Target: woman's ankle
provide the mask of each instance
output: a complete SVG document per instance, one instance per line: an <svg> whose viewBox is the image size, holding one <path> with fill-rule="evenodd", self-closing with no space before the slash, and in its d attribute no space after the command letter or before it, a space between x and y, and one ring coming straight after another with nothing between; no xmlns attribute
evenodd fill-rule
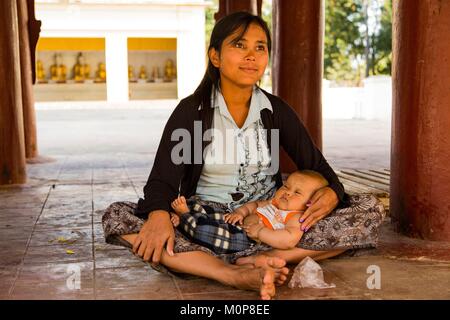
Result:
<svg viewBox="0 0 450 320"><path fill-rule="evenodd" d="M224 284L227 285L237 288L239 284L239 280L240 276L238 272L236 270L232 269L231 269L224 273Z"/></svg>

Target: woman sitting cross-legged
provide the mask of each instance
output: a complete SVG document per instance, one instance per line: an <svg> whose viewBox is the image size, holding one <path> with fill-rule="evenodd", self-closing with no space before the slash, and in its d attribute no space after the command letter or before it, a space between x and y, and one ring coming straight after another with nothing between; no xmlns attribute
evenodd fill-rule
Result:
<svg viewBox="0 0 450 320"><path fill-rule="evenodd" d="M204 78L194 93L181 101L172 113L165 126L150 175L144 189L144 198L136 202L115 202L106 209L102 219L105 237L108 243L127 246L146 261L174 272L194 275L211 279L233 287L258 291L262 299L271 299L275 294L275 284L281 285L286 281L288 272L285 263L297 263L307 256L317 260L335 256L347 250L376 246L379 226L384 216L383 205L372 195L347 196L338 178L310 137L294 110L280 98L265 91L257 86L268 64L271 41L269 29L261 18L245 12L239 12L226 16L217 22L212 32L208 53L209 62ZM325 178L329 185L317 189L309 198L310 206L285 224L291 230L291 224L301 228L303 233L297 244L289 243L289 249L274 249L259 243L246 249L232 253L218 253L204 246L191 241L171 224L171 203L182 193L189 203L193 200L201 206L217 213L229 213L227 222L239 221L235 214L244 210L238 208L247 203L254 203L247 209L252 209L255 204L265 205L283 185L278 158L281 146L300 170L313 170ZM263 229L256 231L256 236L262 240L269 232ZM194 139L200 129L203 138L201 142ZM254 258L250 257L261 252L265 255ZM251 237L255 232L249 226L248 231ZM185 137L187 132L188 137L181 142L176 138Z"/></svg>

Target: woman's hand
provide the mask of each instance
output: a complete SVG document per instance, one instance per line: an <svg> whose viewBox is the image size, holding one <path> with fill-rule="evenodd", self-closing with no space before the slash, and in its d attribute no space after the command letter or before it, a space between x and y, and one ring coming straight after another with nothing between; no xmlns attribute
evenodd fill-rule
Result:
<svg viewBox="0 0 450 320"><path fill-rule="evenodd" d="M166 249L169 255L174 256L173 250L175 238L175 233L168 212L162 210L158 210L151 213L148 219L144 224L134 242L133 247L133 252L145 260L157 264L159 263L164 247L167 243Z"/></svg>
<svg viewBox="0 0 450 320"><path fill-rule="evenodd" d="M339 204L339 200L335 192L329 187L325 187L316 191L310 200L310 205L309 207L300 218L299 221L301 224L301 230L305 232L313 225L318 221L323 218L330 214L333 210Z"/></svg>

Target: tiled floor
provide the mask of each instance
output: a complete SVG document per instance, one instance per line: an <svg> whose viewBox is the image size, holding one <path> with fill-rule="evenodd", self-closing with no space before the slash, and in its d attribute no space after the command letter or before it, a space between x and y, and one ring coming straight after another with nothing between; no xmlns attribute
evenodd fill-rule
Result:
<svg viewBox="0 0 450 320"><path fill-rule="evenodd" d="M176 279L156 272L126 249L109 245L104 242L101 224L101 210L112 202L122 200L136 201L142 192L151 164L151 154L118 154L106 157L89 155L57 157L55 162L28 166L29 183L24 186L0 187L0 299L232 299L258 299L256 292L237 290L206 279ZM407 238L393 233L388 220L382 229L379 249L321 262L326 281L336 283L336 289L290 289L286 284L278 289L277 299L450 299L450 243L421 241ZM367 282L371 275L368 271L368 266L378 266L381 273L381 289L368 289Z"/></svg>

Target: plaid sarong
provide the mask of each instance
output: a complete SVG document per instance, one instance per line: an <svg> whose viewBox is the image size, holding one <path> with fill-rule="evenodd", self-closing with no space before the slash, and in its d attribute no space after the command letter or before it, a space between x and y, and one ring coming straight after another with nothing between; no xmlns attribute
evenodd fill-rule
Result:
<svg viewBox="0 0 450 320"><path fill-rule="evenodd" d="M226 213L220 212L216 212L212 207L195 202L188 201L188 205L190 212L180 216L180 223L177 229L186 237L191 241L195 243L203 246L211 250L217 254L225 254L243 251L252 247L257 243L248 237L244 230L239 226L230 224L224 221L224 216Z"/></svg>

